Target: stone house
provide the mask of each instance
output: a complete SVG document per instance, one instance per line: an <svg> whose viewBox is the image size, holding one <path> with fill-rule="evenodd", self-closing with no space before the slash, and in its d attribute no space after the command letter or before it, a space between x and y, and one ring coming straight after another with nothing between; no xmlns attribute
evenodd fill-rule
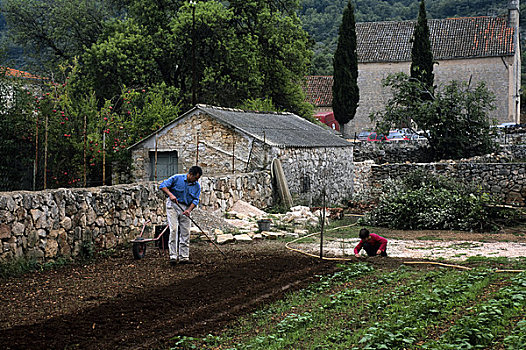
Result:
<svg viewBox="0 0 526 350"><path fill-rule="evenodd" d="M496 110L492 111L490 117L500 123L507 122L520 123L520 107L521 63L519 43L519 0L510 0L507 16L493 17L487 16L428 20L433 57L437 62L434 68L435 84L446 84L451 80L470 81L473 85L483 80L496 97ZM382 110L390 96L390 91L382 86L382 80L392 73L403 72L409 74L411 62L411 39L416 21L361 22L356 24L359 68L358 81L360 92L360 101L354 120L349 123L346 128L351 134L373 127L369 114ZM305 90L309 102L316 106L315 113L332 111L332 76L311 76L306 79Z"/></svg>
<svg viewBox="0 0 526 350"><path fill-rule="evenodd" d="M156 132L130 147L133 165L132 175L133 181L159 181L176 173L184 173L192 166L197 164L203 168L204 176L213 176L236 173L247 173L257 171L270 171L272 163L276 158L280 160L287 183L292 196L301 202L319 199L326 184L331 182L331 189L327 191L327 200L337 201L341 199L349 198L352 193L352 144L332 132L291 113L259 112L232 109L203 105L196 106Z"/></svg>

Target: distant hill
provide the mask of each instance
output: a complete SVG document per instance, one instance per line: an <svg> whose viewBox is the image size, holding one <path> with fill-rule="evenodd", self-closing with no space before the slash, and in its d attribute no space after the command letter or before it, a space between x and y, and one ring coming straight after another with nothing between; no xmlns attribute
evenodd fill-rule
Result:
<svg viewBox="0 0 526 350"><path fill-rule="evenodd" d="M312 66L311 75L332 75L332 58L336 45L343 9L347 4L348 0L301 0L299 15L303 23L303 27L311 36L315 44L315 54ZM453 17L494 16L507 14L508 0L426 0L427 17L436 19ZM356 21L359 22L413 20L417 18L420 0L354 0ZM523 22L524 20L521 16L521 28L524 28ZM521 9L526 7L524 0L521 5Z"/></svg>
<svg viewBox="0 0 526 350"><path fill-rule="evenodd" d="M300 0L299 15L303 23L303 27L310 35L315 45L314 47L315 53L310 74L317 75L332 75L332 58L335 48L343 9L347 4L347 0ZM507 13L507 7L509 0L426 0L426 6L428 13L428 18L437 18L460 17L490 15L502 15ZM385 21L390 20L415 20L417 16L420 0L353 0L355 7L355 14L357 22ZM26 61L22 49L6 45L4 40L7 27L3 16L0 12L0 38L2 38L2 49L3 55L1 64L10 66L19 69L24 69ZM521 16L521 28L526 28L523 24L526 19ZM521 1L521 10L526 7L526 1Z"/></svg>

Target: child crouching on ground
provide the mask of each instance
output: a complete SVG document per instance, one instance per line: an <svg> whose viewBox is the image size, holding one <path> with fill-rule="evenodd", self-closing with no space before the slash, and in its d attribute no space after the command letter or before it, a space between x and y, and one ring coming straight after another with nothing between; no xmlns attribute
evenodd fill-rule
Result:
<svg viewBox="0 0 526 350"><path fill-rule="evenodd" d="M374 233L370 233L366 228L362 228L359 233L360 241L355 248L354 251L355 256L359 258L360 256L359 252L363 247L366 252L368 256L376 256L378 255L383 256L387 256L386 249L387 243L387 239L378 235Z"/></svg>

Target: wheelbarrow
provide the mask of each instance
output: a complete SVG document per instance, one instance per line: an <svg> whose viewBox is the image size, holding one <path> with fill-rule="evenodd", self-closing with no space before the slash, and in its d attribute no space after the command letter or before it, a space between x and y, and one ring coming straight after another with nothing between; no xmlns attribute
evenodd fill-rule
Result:
<svg viewBox="0 0 526 350"><path fill-rule="evenodd" d="M138 260L144 258L146 254L147 243L152 242L156 242L160 250L164 251L168 248L167 245L167 239L164 239L164 234L169 230L169 226L167 224L158 235L153 238L147 238L143 237L144 232L147 224L150 223L150 219L144 223L141 231L139 236L129 242L133 243L132 244L132 249L133 257Z"/></svg>
<svg viewBox="0 0 526 350"><path fill-rule="evenodd" d="M170 229L168 224L156 237L152 238L144 238L143 235L146 225L151 221L149 220L144 223L143 227L139 236L133 240L129 241L132 243L132 249L133 255L135 259L141 259L145 256L146 250L146 244L149 242L159 242L159 248L163 250L167 249L167 243L165 239L161 239L166 231ZM226 260L227 258L226 254L222 251L208 234L189 216L190 220L213 245L223 256ZM177 202L176 204L180 210L184 211L182 207Z"/></svg>

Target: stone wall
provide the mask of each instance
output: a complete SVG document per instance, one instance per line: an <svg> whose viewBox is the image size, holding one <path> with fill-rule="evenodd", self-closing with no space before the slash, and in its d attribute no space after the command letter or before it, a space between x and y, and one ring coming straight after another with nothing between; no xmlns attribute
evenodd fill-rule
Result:
<svg viewBox="0 0 526 350"><path fill-rule="evenodd" d="M51 261L59 257L76 257L90 249L104 249L111 248L135 238L146 220L151 220L153 226L165 222L165 197L158 188L158 182L145 182L136 184L77 189L60 189L35 192L0 192L0 261L6 261L21 257L37 259L43 261ZM205 176L200 180L202 191L200 209L219 210L224 211L240 198L262 209L272 204L272 188L269 171L256 173L228 175L210 178Z"/></svg>
<svg viewBox="0 0 526 350"><path fill-rule="evenodd" d="M357 162L371 160L378 164L387 163L413 162L417 163L429 161L427 149L427 141L405 141L403 142L356 142L354 145L354 160Z"/></svg>
<svg viewBox="0 0 526 350"><path fill-rule="evenodd" d="M281 149L279 155L291 194L293 194L294 204L314 205L319 206L322 202L322 190L326 187L326 202L329 205L337 205L341 204L343 200L351 198L353 190L353 175L354 169L352 147L336 147L332 148L292 149Z"/></svg>
<svg viewBox="0 0 526 350"><path fill-rule="evenodd" d="M371 162L355 163L355 173L358 175L355 181L359 181L360 187L355 182L355 195L358 196L379 187L384 180L391 178L391 179L400 178L416 170L421 170L453 178L460 182L478 185L507 204L522 206L526 206L526 163L477 163L447 162L416 164L371 164Z"/></svg>

